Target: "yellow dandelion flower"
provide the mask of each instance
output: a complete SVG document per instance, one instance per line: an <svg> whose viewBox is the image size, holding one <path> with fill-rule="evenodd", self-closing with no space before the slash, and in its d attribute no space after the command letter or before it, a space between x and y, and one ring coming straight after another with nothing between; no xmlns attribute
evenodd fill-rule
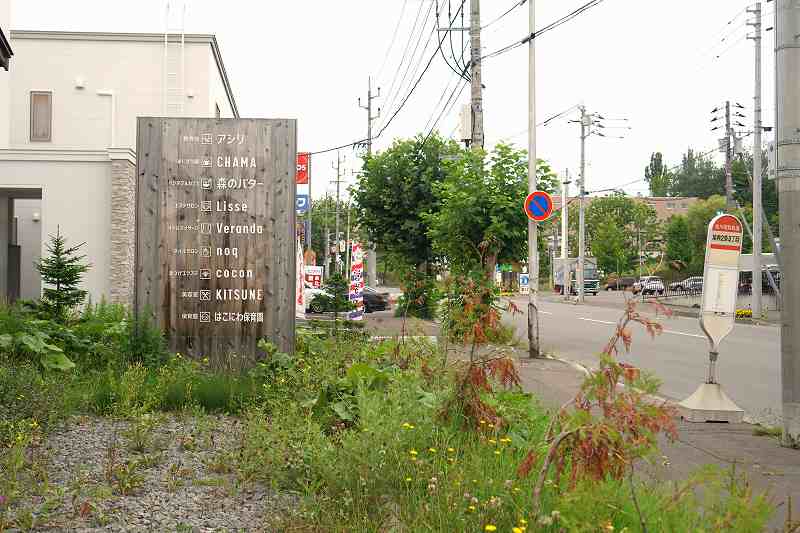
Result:
<svg viewBox="0 0 800 533"><path fill-rule="evenodd" d="M434 448L432 447L427 450L431 453L435 453L437 452L436 448Z"/></svg>
<svg viewBox="0 0 800 533"><path fill-rule="evenodd" d="M518 527L513 527L512 530L513 533L523 533L524 530L522 528Z"/></svg>
<svg viewBox="0 0 800 533"><path fill-rule="evenodd" d="M519 492L522 490L518 487L514 487L513 490L513 492Z"/></svg>
<svg viewBox="0 0 800 533"><path fill-rule="evenodd" d="M498 442L494 439L489 439L488 442L492 444L496 444Z"/></svg>
<svg viewBox="0 0 800 533"><path fill-rule="evenodd" d="M453 448L449 448L446 450L450 453L454 453L455 451L455 449Z"/></svg>
<svg viewBox="0 0 800 533"><path fill-rule="evenodd" d="M408 422L404 422L401 427L405 429L409 429L411 428L411 424L408 423Z"/></svg>
<svg viewBox="0 0 800 533"><path fill-rule="evenodd" d="M476 509L477 508L473 505L469 505L467 509L471 512L474 512Z"/></svg>
<svg viewBox="0 0 800 533"><path fill-rule="evenodd" d="M416 450L412 449L409 452L409 454L413 456L417 456L418 454L418 452Z"/></svg>
<svg viewBox="0 0 800 533"><path fill-rule="evenodd" d="M493 532L497 530L496 526L489 524L487 524L484 529L485 531L489 532Z"/></svg>
<svg viewBox="0 0 800 533"><path fill-rule="evenodd" d="M495 455L499 455L502 453L498 450L495 450L494 453Z"/></svg>
<svg viewBox="0 0 800 533"><path fill-rule="evenodd" d="M482 425L485 425L486 423L486 421L485 420L481 420L478 422Z"/></svg>
<svg viewBox="0 0 800 533"><path fill-rule="evenodd" d="M411 482L412 480L412 478L410 477L406 477L405 480L407 482Z"/></svg>
<svg viewBox="0 0 800 533"><path fill-rule="evenodd" d="M520 518L519 521L520 524L522 525L526 525L529 523L524 518Z"/></svg>
<svg viewBox="0 0 800 533"><path fill-rule="evenodd" d="M477 479L473 479L472 482L477 484L478 482L478 480Z"/></svg>

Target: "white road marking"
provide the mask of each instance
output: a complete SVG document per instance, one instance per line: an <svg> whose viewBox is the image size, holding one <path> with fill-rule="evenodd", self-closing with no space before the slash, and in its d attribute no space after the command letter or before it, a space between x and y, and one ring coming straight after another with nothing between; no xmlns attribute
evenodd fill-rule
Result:
<svg viewBox="0 0 800 533"><path fill-rule="evenodd" d="M703 335L693 334L689 333L681 332L670 330L663 330L663 333L683 336L694 337L703 339L707 338ZM610 325L616 325L617 322L604 321L582 317L579 319L581 320Z"/></svg>

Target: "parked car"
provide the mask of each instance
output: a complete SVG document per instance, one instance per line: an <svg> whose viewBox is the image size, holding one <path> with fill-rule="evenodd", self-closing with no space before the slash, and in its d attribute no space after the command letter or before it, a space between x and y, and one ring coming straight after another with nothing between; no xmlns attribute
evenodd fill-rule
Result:
<svg viewBox="0 0 800 533"><path fill-rule="evenodd" d="M669 284L669 288L671 291L680 292L693 293L693 294L702 292L703 288L703 276L693 276L680 281Z"/></svg>
<svg viewBox="0 0 800 533"><path fill-rule="evenodd" d="M619 277L617 278L609 278L603 286L606 291L613 290L626 290L634 285L636 280L632 277Z"/></svg>
<svg viewBox="0 0 800 533"><path fill-rule="evenodd" d="M661 295L665 293L665 288L661 278L656 276L643 276L633 285L632 290L634 294L644 294L642 295L655 294Z"/></svg>
<svg viewBox="0 0 800 533"><path fill-rule="evenodd" d="M385 292L380 292L371 287L365 287L363 292L364 302L364 309L365 313L370 313L376 311L382 311L390 308L390 294Z"/></svg>

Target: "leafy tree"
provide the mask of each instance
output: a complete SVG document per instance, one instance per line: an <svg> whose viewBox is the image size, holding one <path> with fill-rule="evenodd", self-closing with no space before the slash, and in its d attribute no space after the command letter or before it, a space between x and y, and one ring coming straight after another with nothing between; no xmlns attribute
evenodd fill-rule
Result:
<svg viewBox="0 0 800 533"><path fill-rule="evenodd" d="M47 248L49 255L40 259L35 265L45 284L51 287L44 287L41 302L42 310L52 318L63 323L67 321L71 310L82 303L86 298L88 292L79 288L83 276L91 267L84 262L86 255L77 255L84 243L71 247L67 246L65 237L60 234L60 226L55 236L51 235Z"/></svg>
<svg viewBox="0 0 800 533"><path fill-rule="evenodd" d="M462 150L460 158L447 163L447 178L434 189L441 202L438 210L430 212L424 217L429 226L428 234L436 251L446 258L451 269L463 273L480 269L492 274L498 262L506 263L524 259L527 255L527 219L521 205L527 194L527 160L525 151L499 143L489 157L484 151ZM540 190L554 190L555 178L549 166L540 160L537 167Z"/></svg>
<svg viewBox="0 0 800 533"><path fill-rule="evenodd" d="M690 268L692 272L697 274L702 273L705 256L705 247L707 235L708 223L720 212L725 211L726 201L725 196L713 195L710 198L696 202L690 206L687 215L687 220L692 248L692 258Z"/></svg>
<svg viewBox="0 0 800 533"><path fill-rule="evenodd" d="M724 169L720 167L711 159L705 156L695 154L690 148L683 157L681 165L672 176L670 194L672 196L708 198L714 195L725 195L725 176Z"/></svg>
<svg viewBox="0 0 800 533"><path fill-rule="evenodd" d="M687 266L691 264L693 248L692 242L690 238L689 225L687 217L683 215L676 215L671 217L668 222L665 234L666 244L666 257L668 261L675 262L680 262L680 264Z"/></svg>
<svg viewBox="0 0 800 533"><path fill-rule="evenodd" d="M607 220L600 224L596 230L595 237L592 242L591 249L592 253L597 259L598 268L608 273L613 272L624 272L630 264L631 260L631 249L626 245L625 238L625 234L622 228L613 221Z"/></svg>
<svg viewBox="0 0 800 533"><path fill-rule="evenodd" d="M651 196L662 197L669 195L671 181L671 176L663 161L663 155L659 152L654 152L651 156L649 165L645 167L645 179L649 185Z"/></svg>
<svg viewBox="0 0 800 533"><path fill-rule="evenodd" d="M324 265L325 228L330 233L329 245L333 247L335 238L335 229L336 199L329 196L312 202L311 211L311 236L312 250L316 253L317 264ZM347 202L340 200L339 204L340 222L340 236L343 240L346 235L346 230L347 212L348 206ZM351 238L354 238L353 222L356 218L358 211L351 204Z"/></svg>
<svg viewBox="0 0 800 533"><path fill-rule="evenodd" d="M359 207L358 222L369 241L375 243L396 262L408 268L431 270L436 257L424 215L439 211L439 198L435 193L437 185L445 182L446 174L444 160L461 152L458 145L435 134L425 140L421 135L412 139L396 141L389 149L367 158L354 196Z"/></svg>

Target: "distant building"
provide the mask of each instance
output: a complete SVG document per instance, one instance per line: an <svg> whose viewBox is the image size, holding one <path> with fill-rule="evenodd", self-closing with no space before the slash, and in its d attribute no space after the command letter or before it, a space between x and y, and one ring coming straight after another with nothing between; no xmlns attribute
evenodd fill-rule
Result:
<svg viewBox="0 0 800 533"><path fill-rule="evenodd" d="M15 50L14 68L7 72L0 70L0 298L39 298L42 283L32 264L44 253L48 237L59 228L72 244L86 243L82 250L92 266L83 283L95 302L102 297L121 302L131 302L133 273L136 118L140 116L239 117L237 108L215 36L211 35L172 35L156 34L53 32L49 31L11 31L8 37Z"/></svg>
<svg viewBox="0 0 800 533"><path fill-rule="evenodd" d="M631 197L633 200L646 203L655 209L656 215L659 221L665 221L670 217L674 215L686 215L690 206L699 200L695 197ZM560 209L561 205L561 199L560 195L553 195L555 209ZM568 201L577 206L580 197L570 197ZM587 196L585 199L587 207L593 200L601 197L593 197Z"/></svg>

